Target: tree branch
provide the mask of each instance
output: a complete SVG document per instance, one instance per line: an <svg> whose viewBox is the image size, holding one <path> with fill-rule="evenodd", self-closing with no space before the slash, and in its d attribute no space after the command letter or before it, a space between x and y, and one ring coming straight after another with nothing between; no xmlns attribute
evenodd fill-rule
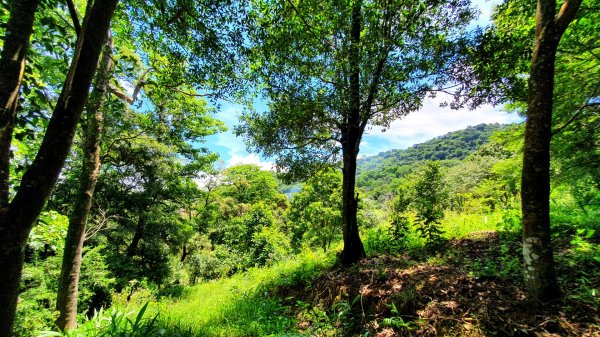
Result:
<svg viewBox="0 0 600 337"><path fill-rule="evenodd" d="M112 149L118 142L128 140L134 139L142 135L145 131L146 130L143 130L133 136L116 138L108 145L106 152L101 156L101 160L103 163L108 156L109 156Z"/></svg>
<svg viewBox="0 0 600 337"><path fill-rule="evenodd" d="M561 132L568 126L575 121L581 117L585 109L593 107L600 106L600 103L589 103L580 107L563 125L559 127L552 131L552 136L553 136Z"/></svg>
<svg viewBox="0 0 600 337"><path fill-rule="evenodd" d="M556 27L562 31L564 31L572 20L574 19L575 15L579 8L583 0L566 0L563 4L554 22L556 25Z"/></svg>
<svg viewBox="0 0 600 337"><path fill-rule="evenodd" d="M78 37L81 31L81 26L77 12L76 8L72 0L66 0L67 5L69 12L73 25L73 27Z"/></svg>
<svg viewBox="0 0 600 337"><path fill-rule="evenodd" d="M193 97L213 97L216 95L207 93L208 94L201 94L197 93L189 92L176 88L172 88L173 91L181 93L181 94Z"/></svg>
<svg viewBox="0 0 600 337"><path fill-rule="evenodd" d="M137 97L141 89L146 83L145 79L147 75L153 68L148 68L142 75L138 81L134 89L131 98L119 88L113 84L109 84L109 88L112 93L119 98L125 101L130 104L134 104L137 99Z"/></svg>
<svg viewBox="0 0 600 337"><path fill-rule="evenodd" d="M369 92L364 108L366 113L360 127L362 133L372 116L371 107L379 89L379 84L382 72L386 62L389 54L389 49L383 57L379 60L370 85Z"/></svg>
<svg viewBox="0 0 600 337"><path fill-rule="evenodd" d="M174 15L166 22L165 27L169 27L172 24L178 19L180 18L185 11L184 7L180 7Z"/></svg>
<svg viewBox="0 0 600 337"><path fill-rule="evenodd" d="M279 148L282 150L298 150L314 144L325 143L329 141L334 141L339 143L340 141L341 140L332 136L331 137L323 138L314 137L312 138L305 138L306 141L296 146L284 147Z"/></svg>
<svg viewBox="0 0 600 337"><path fill-rule="evenodd" d="M316 39L320 40L324 40L333 50L337 50L336 46L330 41L327 39L321 39L319 35L315 32L314 28L310 25L295 6L290 0L287 0L288 3L301 20L303 23Z"/></svg>

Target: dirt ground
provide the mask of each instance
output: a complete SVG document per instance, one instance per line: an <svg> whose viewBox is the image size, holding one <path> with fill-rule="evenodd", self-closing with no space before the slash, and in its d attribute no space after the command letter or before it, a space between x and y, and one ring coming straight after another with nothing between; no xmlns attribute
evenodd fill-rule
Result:
<svg viewBox="0 0 600 337"><path fill-rule="evenodd" d="M329 316L337 316L335 324L340 327L334 335L354 336L600 336L600 308L571 294L569 290L577 287L577 267L559 269L563 291L563 299L554 303L537 303L529 299L523 288L520 275L479 275L468 268L474 260L495 261L500 254L500 245L497 233L478 233L467 239L450 241L443 253L436 256L422 256L418 258L407 256L395 257L384 255L370 257L350 268L338 266L317 278L310 285L278 290L281 294L285 293L288 299L300 300L329 312ZM314 316L303 314L298 307L299 329L310 335L321 335L313 328L316 324ZM514 242L512 249L518 256L518 242Z"/></svg>

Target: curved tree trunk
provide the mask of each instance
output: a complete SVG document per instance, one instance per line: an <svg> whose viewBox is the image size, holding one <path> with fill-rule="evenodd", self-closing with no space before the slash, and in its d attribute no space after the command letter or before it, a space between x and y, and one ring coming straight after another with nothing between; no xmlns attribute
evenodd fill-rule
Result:
<svg viewBox="0 0 600 337"><path fill-rule="evenodd" d="M139 243L143 237L146 223L143 215L141 215L138 220L138 221L134 235L130 244L127 248L126 253L128 257L132 257L136 255L137 250Z"/></svg>
<svg viewBox="0 0 600 337"><path fill-rule="evenodd" d="M0 281L0 336L10 336L15 316L19 285L23 263L23 252L27 238L36 219L39 215L57 180L71 146L76 127L87 99L91 82L96 71L101 50L118 0L94 1L89 17L84 24L82 38L78 39L76 51L69 71L39 150L30 168L25 172L17 193L10 204L0 210L0 269L4 275Z"/></svg>
<svg viewBox="0 0 600 337"><path fill-rule="evenodd" d="M18 98L25 67L26 55L29 45L30 37L33 31L33 23L39 0L11 1L10 15L6 30L3 48L0 57L0 209L9 205L9 184L10 150L11 145Z"/></svg>
<svg viewBox="0 0 600 337"><path fill-rule="evenodd" d="M109 41L103 54L97 74L94 86L87 106L88 121L85 133L85 144L83 150L83 162L80 177L79 188L70 218L63 256L61 273L59 283L56 308L59 313L56 323L59 329L66 330L75 328L77 324L77 310L78 288L86 226L93 199L95 188L101 165L100 154L100 138L103 122L103 108L109 83L112 60L111 54L112 44L109 36Z"/></svg>
<svg viewBox="0 0 600 337"><path fill-rule="evenodd" d="M523 161L522 184L523 246L525 284L531 296L541 301L548 301L561 297L556 279L551 240L549 195L550 197L550 150L554 80L554 66L558 44L562 35L578 9L582 0L566 1L558 16L555 17L556 2L552 0L538 0L537 9L536 40L529 82L528 104Z"/></svg>

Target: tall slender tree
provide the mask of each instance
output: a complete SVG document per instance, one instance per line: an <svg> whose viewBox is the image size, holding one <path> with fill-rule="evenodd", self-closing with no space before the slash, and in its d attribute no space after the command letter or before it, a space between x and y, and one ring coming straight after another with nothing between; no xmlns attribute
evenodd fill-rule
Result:
<svg viewBox="0 0 600 337"><path fill-rule="evenodd" d="M85 127L85 135L82 164L79 180L79 188L75 197L74 206L69 218L69 223L63 256L56 308L59 313L56 324L62 330L75 328L77 324L77 309L79 276L81 267L87 220L91 209L94 192L101 166L100 153L100 138L103 126L104 104L108 90L112 66L112 43L110 38L106 46L99 65L93 89L87 104L87 119Z"/></svg>
<svg viewBox="0 0 600 337"><path fill-rule="evenodd" d="M569 184L575 186L583 180L598 181L596 170L598 160L594 160L597 156L592 149L598 138L595 114L598 108L594 101L598 94L598 63L596 38L598 27L598 11L593 1L565 0L559 7L556 1L536 0L506 0L498 6L494 15L494 24L481 37L471 60L473 72L461 78L467 85L458 91L461 103L469 102L473 107L485 102L499 103L508 102L523 104L527 116L521 188L522 202L524 271L525 282L532 297L542 301L551 300L561 296L557 285L551 242L550 215L550 166L551 152L559 169L554 172L554 178L569 179Z"/></svg>
<svg viewBox="0 0 600 337"><path fill-rule="evenodd" d="M325 163L334 164L341 158L343 175L342 193L343 203L343 233L344 247L341 257L343 263L350 264L366 256L359 235L357 216L358 198L355 189L356 163L363 135L370 126L387 127L393 121L419 109L426 94L439 89L450 80L449 72L456 60L466 24L473 18L468 1L457 0L449 1L390 1L368 0L308 2L263 0L253 2L252 26L249 39L254 47L254 64L250 67L264 83L264 92L270 101L269 111L264 114L250 113L245 115L245 124L237 130L239 134L245 134L249 147L261 151L268 156L277 156L277 165L292 178L302 177Z"/></svg>
<svg viewBox="0 0 600 337"><path fill-rule="evenodd" d="M582 0L568 0L564 2L558 14L556 14L557 5L555 0L538 0L536 14L535 44L528 85L527 118L525 130L525 141L523 157L522 186L523 248L525 282L529 292L535 298L544 302L561 296L556 279L551 241L550 218L550 143L552 136L552 120L555 62L558 45L564 32L573 19L581 4Z"/></svg>
<svg viewBox="0 0 600 337"><path fill-rule="evenodd" d="M60 328L73 328L76 323L77 295L77 282L87 219L94 196L94 187L103 158L110 157L122 142L130 142L144 134L157 133L156 138L163 146L168 144L174 147L193 164L188 167L201 166L215 158L190 142L199 144L203 137L220 129L222 124L207 116L210 110L205 108L204 95L196 91L197 86L213 90L212 95L220 95L226 85L222 81L208 80L228 76L224 70L230 55L225 46L229 38L233 38L220 22L233 20L232 9L235 5L209 1L201 4L185 1L174 3L158 0L150 2L133 0L130 6L124 9L122 18L114 22L116 51L125 49L146 57L130 54L116 56L120 61L115 64L114 76L123 79L138 78L132 95L128 96L118 85L110 82L110 57L105 55L107 63L102 62L88 107L90 125L87 129L80 183L70 221L57 304L60 314L57 323ZM107 142L104 156L99 154L102 118L102 107L107 91L130 105L120 110L135 109L134 103L142 99L156 107L156 122L151 126L137 123L133 128L140 128L133 134L123 128L114 127L104 132L102 138ZM138 254L139 247L147 236L148 220L143 213L138 219L134 235L127 249L127 255L130 260ZM71 5L70 10L77 31L77 14ZM145 40L143 44L132 44L133 39ZM118 111L106 111L110 116L119 115ZM182 49L195 51L182 56ZM147 117L154 114L147 111L142 114ZM187 34L192 29L197 34ZM115 117L122 123L123 118Z"/></svg>
<svg viewBox="0 0 600 337"><path fill-rule="evenodd" d="M41 211L57 180L73 141L75 130L88 96L90 86L98 65L100 55L118 0L91 1L82 26L82 32L78 37L76 49L60 95L45 133L42 143L34 160L21 179L20 185L12 201L0 209L0 235L3 239L0 244L0 268L5 276L0 279L0 319L0 336L10 336L15 316L19 285L22 271L25 244L34 222Z"/></svg>

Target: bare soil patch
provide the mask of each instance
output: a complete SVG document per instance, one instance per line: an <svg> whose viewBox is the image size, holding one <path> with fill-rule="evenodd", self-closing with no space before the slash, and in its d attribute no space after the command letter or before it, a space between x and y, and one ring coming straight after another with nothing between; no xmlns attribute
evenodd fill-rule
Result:
<svg viewBox="0 0 600 337"><path fill-rule="evenodd" d="M289 300L293 310L301 311L294 303L308 303L339 317L337 323L343 336L572 336L600 336L600 309L586 302L574 300L568 291L576 286L576 269L565 267L559 268L565 293L562 301L554 303L537 303L529 299L523 288L520 274L501 277L478 276L469 270L469 262L483 257L492 258L499 252L499 242L497 233L478 233L469 238L450 241L444 252L437 257L425 257L417 258L406 256L395 257L387 255L373 256L350 268L337 266L319 277L307 286L281 288L276 291L281 297ZM299 329L314 336L315 318L298 313ZM340 303L344 304L347 311L339 311Z"/></svg>

